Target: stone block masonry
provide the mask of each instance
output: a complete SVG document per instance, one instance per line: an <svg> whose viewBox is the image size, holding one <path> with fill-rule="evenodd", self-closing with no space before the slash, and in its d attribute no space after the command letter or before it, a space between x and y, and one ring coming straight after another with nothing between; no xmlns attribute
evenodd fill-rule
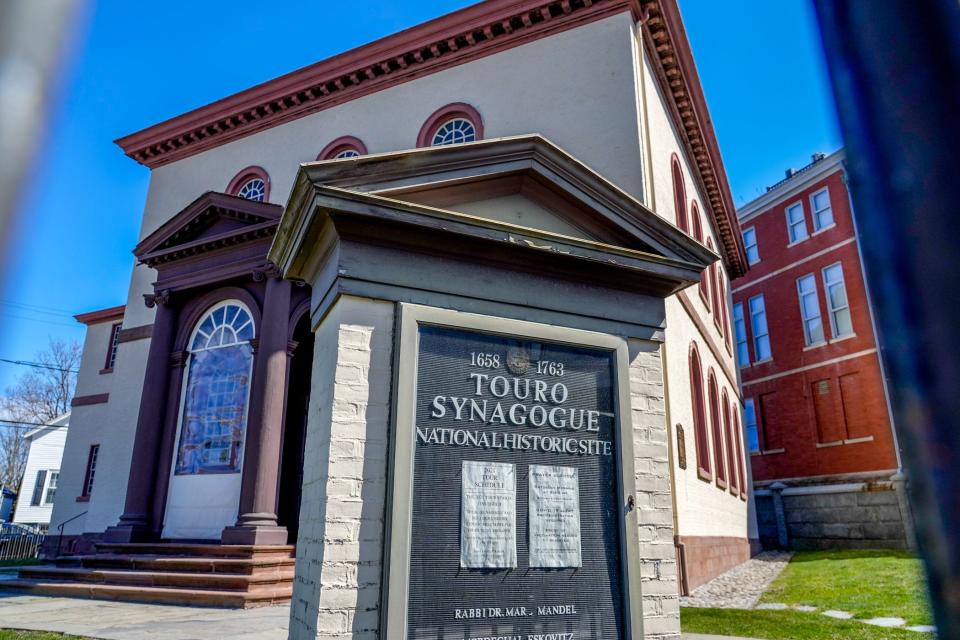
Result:
<svg viewBox="0 0 960 640"><path fill-rule="evenodd" d="M910 547L911 535L909 507L900 499L895 484L886 476L869 482L791 486L784 483L774 483L757 491L757 507L761 541L765 548L787 548L795 550L893 548L904 549ZM778 517L776 506L778 500L782 505L782 516Z"/></svg>
<svg viewBox="0 0 960 640"><path fill-rule="evenodd" d="M659 345L632 340L629 345L630 365L631 418L633 426L635 466L640 552L644 637L650 639L675 639L680 637L678 573L674 545L673 515L662 368Z"/></svg>
<svg viewBox="0 0 960 640"><path fill-rule="evenodd" d="M394 304L342 296L317 329L311 402L306 436L300 531L297 546L297 566L290 617L289 638L298 640L339 639L367 640L378 637L387 471L387 444L391 399L390 395L393 348Z"/></svg>

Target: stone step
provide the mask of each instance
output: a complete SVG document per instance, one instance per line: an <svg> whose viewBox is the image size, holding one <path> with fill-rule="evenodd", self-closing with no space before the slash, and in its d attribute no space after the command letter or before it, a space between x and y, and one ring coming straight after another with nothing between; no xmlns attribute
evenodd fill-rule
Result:
<svg viewBox="0 0 960 640"><path fill-rule="evenodd" d="M3 581L2 588L30 594L169 604L231 608L246 608L286 603L291 599L291 585L265 587L247 591L211 590L99 584L37 580L17 579Z"/></svg>
<svg viewBox="0 0 960 640"><path fill-rule="evenodd" d="M189 543L114 543L97 542L96 546L98 554L125 555L187 556L194 557L249 558L285 558L294 557L295 545L232 545Z"/></svg>
<svg viewBox="0 0 960 640"><path fill-rule="evenodd" d="M294 571L292 567L258 573L254 575L222 573L201 573L96 569L77 567L40 566L22 568L18 577L23 580L43 582L59 581L63 582L172 588L196 589L220 591L250 591L267 587L275 587L285 585L291 590Z"/></svg>
<svg viewBox="0 0 960 640"><path fill-rule="evenodd" d="M274 557L230 558L146 555L105 554L60 557L55 560L56 566L151 571L240 574L251 575L274 571L284 568L293 568L295 564L295 557Z"/></svg>

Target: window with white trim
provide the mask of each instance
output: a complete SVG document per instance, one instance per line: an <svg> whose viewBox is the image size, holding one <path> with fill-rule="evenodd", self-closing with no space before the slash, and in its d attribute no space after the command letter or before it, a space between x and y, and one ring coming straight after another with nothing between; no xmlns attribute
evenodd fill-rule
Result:
<svg viewBox="0 0 960 640"><path fill-rule="evenodd" d="M332 156L332 159L343 159L348 158L359 157L360 153L355 149L350 147L346 147Z"/></svg>
<svg viewBox="0 0 960 640"><path fill-rule="evenodd" d="M757 362L766 360L772 357L766 316L764 298L762 294L749 299L748 303L751 320L751 328L753 336L753 342L755 358Z"/></svg>
<svg viewBox="0 0 960 640"><path fill-rule="evenodd" d="M49 471L48 478L44 501L44 505L52 505L54 501L58 482L59 472L58 470L55 471Z"/></svg>
<svg viewBox="0 0 960 640"><path fill-rule="evenodd" d="M825 188L811 195L812 218L814 230L818 231L826 228L832 226L834 223L828 188Z"/></svg>
<svg viewBox="0 0 960 640"><path fill-rule="evenodd" d="M110 343L104 370L109 371L114 368L116 360L118 345L118 341L123 322L113 323L111 330Z"/></svg>
<svg viewBox="0 0 960 640"><path fill-rule="evenodd" d="M816 279L812 273L797 279L797 285L806 347L825 342L824 330L822 325Z"/></svg>
<svg viewBox="0 0 960 640"><path fill-rule="evenodd" d="M477 137L475 124L466 118L458 117L449 120L445 122L437 129L432 138L432 145L444 145L462 143L475 141Z"/></svg>
<svg viewBox="0 0 960 640"><path fill-rule="evenodd" d="M84 484L81 496L90 496L92 492L95 477L96 469L100 446L98 443L90 446L88 457L88 461L84 479Z"/></svg>
<svg viewBox="0 0 960 640"><path fill-rule="evenodd" d="M844 278L841 263L836 263L823 269L823 276L833 338L838 338L853 334L852 321L845 286Z"/></svg>
<svg viewBox="0 0 960 640"><path fill-rule="evenodd" d="M736 303L733 308L733 314L734 330L736 338L736 349L737 359L740 367L744 367L750 364L749 352L747 342L746 328L743 307L743 303Z"/></svg>
<svg viewBox="0 0 960 640"><path fill-rule="evenodd" d="M746 426L746 434L748 447L751 453L760 452L759 433L754 400L750 397L744 401L744 419Z"/></svg>
<svg viewBox="0 0 960 640"><path fill-rule="evenodd" d="M238 196L245 199L261 202L264 200L266 192L266 185L264 180L259 177L253 177L244 183L237 192Z"/></svg>
<svg viewBox="0 0 960 640"><path fill-rule="evenodd" d="M743 230L742 234L746 253L749 264L753 265L760 261L756 232L755 228L752 227L747 229Z"/></svg>
<svg viewBox="0 0 960 640"><path fill-rule="evenodd" d="M788 229L789 242L792 244L800 241L808 237L805 217L802 203L799 202L786 208L786 214Z"/></svg>

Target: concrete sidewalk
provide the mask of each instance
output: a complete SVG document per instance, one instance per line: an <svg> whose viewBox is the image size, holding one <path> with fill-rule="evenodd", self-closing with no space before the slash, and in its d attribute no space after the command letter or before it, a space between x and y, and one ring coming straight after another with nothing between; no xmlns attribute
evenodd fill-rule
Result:
<svg viewBox="0 0 960 640"><path fill-rule="evenodd" d="M52 631L109 640L287 640L289 606L277 606L240 610L158 605L55 597L22 595L0 592L0 627L44 631Z"/></svg>

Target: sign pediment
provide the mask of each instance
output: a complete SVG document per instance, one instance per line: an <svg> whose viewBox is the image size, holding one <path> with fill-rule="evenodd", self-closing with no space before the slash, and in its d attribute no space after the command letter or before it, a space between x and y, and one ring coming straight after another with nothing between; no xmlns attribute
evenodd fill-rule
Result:
<svg viewBox="0 0 960 640"><path fill-rule="evenodd" d="M320 228L334 228L324 222L333 216L366 215L376 211L393 221L404 220L419 227L419 234L431 233L431 227L441 227L448 232L455 227L469 235L484 227L494 236L531 238L528 245L588 246L599 255L607 253L611 264L617 263L624 254L645 262L652 277L676 281L665 289L678 290L697 281L701 270L719 258L715 253L700 244L566 152L538 134L303 164L269 256L292 277L305 278L305 262L296 256L304 246L321 235Z"/></svg>
<svg viewBox="0 0 960 640"><path fill-rule="evenodd" d="M202 195L141 241L133 250L140 263L153 267L183 258L274 236L283 209L279 205L253 201L235 196L210 191Z"/></svg>

